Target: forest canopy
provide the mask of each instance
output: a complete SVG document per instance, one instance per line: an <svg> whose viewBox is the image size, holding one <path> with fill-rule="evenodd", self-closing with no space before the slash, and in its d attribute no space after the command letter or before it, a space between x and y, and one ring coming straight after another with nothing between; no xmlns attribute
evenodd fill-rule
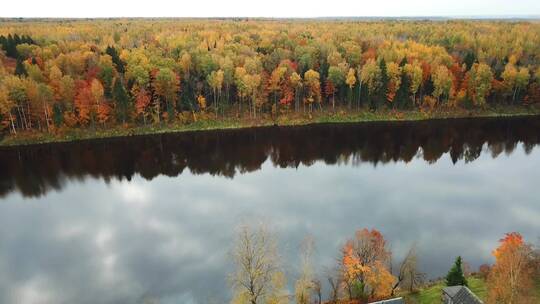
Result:
<svg viewBox="0 0 540 304"><path fill-rule="evenodd" d="M231 116L256 118L265 115L275 116L290 113L308 113L321 110L364 111L385 108L404 110L479 108L495 105L528 105L540 102L540 22L482 21L397 21L223 19L102 19L98 20L40 20L6 21L0 25L0 118L4 132L34 131L53 132L60 129L152 124Z"/></svg>

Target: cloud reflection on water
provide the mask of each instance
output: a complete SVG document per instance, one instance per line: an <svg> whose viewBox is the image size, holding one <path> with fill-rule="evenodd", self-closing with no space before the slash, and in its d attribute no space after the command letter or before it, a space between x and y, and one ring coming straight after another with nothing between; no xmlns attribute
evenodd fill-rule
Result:
<svg viewBox="0 0 540 304"><path fill-rule="evenodd" d="M260 219L270 223L278 236L290 283L295 279L299 243L309 233L316 241L316 260L320 272L333 264L341 246L358 228L367 227L380 229L391 244L396 260L401 258L412 243L417 242L421 267L432 277L443 275L449 268L455 256L460 255L474 267L492 261L490 253L504 232L519 231L531 242L540 237L540 190L537 185L540 174L540 149L517 145L510 154L493 157L484 143L473 163L461 160L454 163L449 152L442 154L435 163L426 162L422 153L408 161L389 162L381 165L368 162L354 162L354 157L343 158L336 164L318 160L283 167L271 159L266 159L257 170L229 177L189 169L177 175L159 175L147 180L138 173L127 179L112 179L106 184L101 175L86 176L82 181L69 180L57 191L50 191L36 198L16 191L8 193L0 202L0 303L139 303L146 299L158 299L163 303L223 303L229 296L226 275L231 272L228 253L236 224L248 219Z"/></svg>

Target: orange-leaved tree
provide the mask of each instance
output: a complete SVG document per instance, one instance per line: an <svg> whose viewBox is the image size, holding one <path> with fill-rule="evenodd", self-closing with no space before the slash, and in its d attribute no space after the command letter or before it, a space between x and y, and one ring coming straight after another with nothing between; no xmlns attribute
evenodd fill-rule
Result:
<svg viewBox="0 0 540 304"><path fill-rule="evenodd" d="M136 115L141 117L143 118L143 122L146 126L146 119L149 113L148 109L150 105L151 99L150 95L149 94L145 88L138 89L135 95L136 96L135 101L135 111Z"/></svg>
<svg viewBox="0 0 540 304"><path fill-rule="evenodd" d="M356 232L355 237L347 242L343 249L342 268L345 287L348 293L350 300L370 300L381 299L390 296L392 291L392 287L396 279L391 273L389 269L389 264L391 253L382 234L376 229L363 229Z"/></svg>
<svg viewBox="0 0 540 304"><path fill-rule="evenodd" d="M523 238L519 233L513 232L507 234L500 242L499 247L492 252L496 260L492 268L488 277L488 285L489 289L488 300L489 303L504 303L508 304L525 303L532 303L532 299L528 296L532 286L532 269L531 265L532 259L532 250L531 245L526 243Z"/></svg>

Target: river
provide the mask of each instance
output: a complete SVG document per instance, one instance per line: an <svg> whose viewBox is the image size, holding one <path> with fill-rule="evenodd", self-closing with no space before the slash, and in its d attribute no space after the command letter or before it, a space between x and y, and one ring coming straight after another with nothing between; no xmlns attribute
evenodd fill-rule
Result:
<svg viewBox="0 0 540 304"><path fill-rule="evenodd" d="M430 278L444 276L458 254L475 270L482 263L493 263L491 252L505 232L518 231L530 242L538 242L540 234L540 117L500 119L470 119L412 122L321 125L294 127L276 127L157 135L0 149L0 303L141 303L152 298L163 303L225 303L231 296L226 276L232 271L229 252L239 223L259 221L268 225L277 237L286 275L291 287L298 273L299 246L307 235L315 241L316 270L323 283L325 270L334 266L342 245L358 228L374 228L381 231L391 246L394 261L398 262L412 245L416 244L420 268Z"/></svg>

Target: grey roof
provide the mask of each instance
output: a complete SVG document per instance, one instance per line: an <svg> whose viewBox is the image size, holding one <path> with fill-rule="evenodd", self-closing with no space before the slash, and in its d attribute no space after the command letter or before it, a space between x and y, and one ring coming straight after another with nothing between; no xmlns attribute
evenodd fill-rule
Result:
<svg viewBox="0 0 540 304"><path fill-rule="evenodd" d="M376 302L368 303L371 304L405 304L404 299L400 297L401 298L396 298L392 299L384 300Z"/></svg>
<svg viewBox="0 0 540 304"><path fill-rule="evenodd" d="M483 304L483 303L470 289L465 286L452 286L443 288L443 294L449 295L447 296L451 298L453 304Z"/></svg>

